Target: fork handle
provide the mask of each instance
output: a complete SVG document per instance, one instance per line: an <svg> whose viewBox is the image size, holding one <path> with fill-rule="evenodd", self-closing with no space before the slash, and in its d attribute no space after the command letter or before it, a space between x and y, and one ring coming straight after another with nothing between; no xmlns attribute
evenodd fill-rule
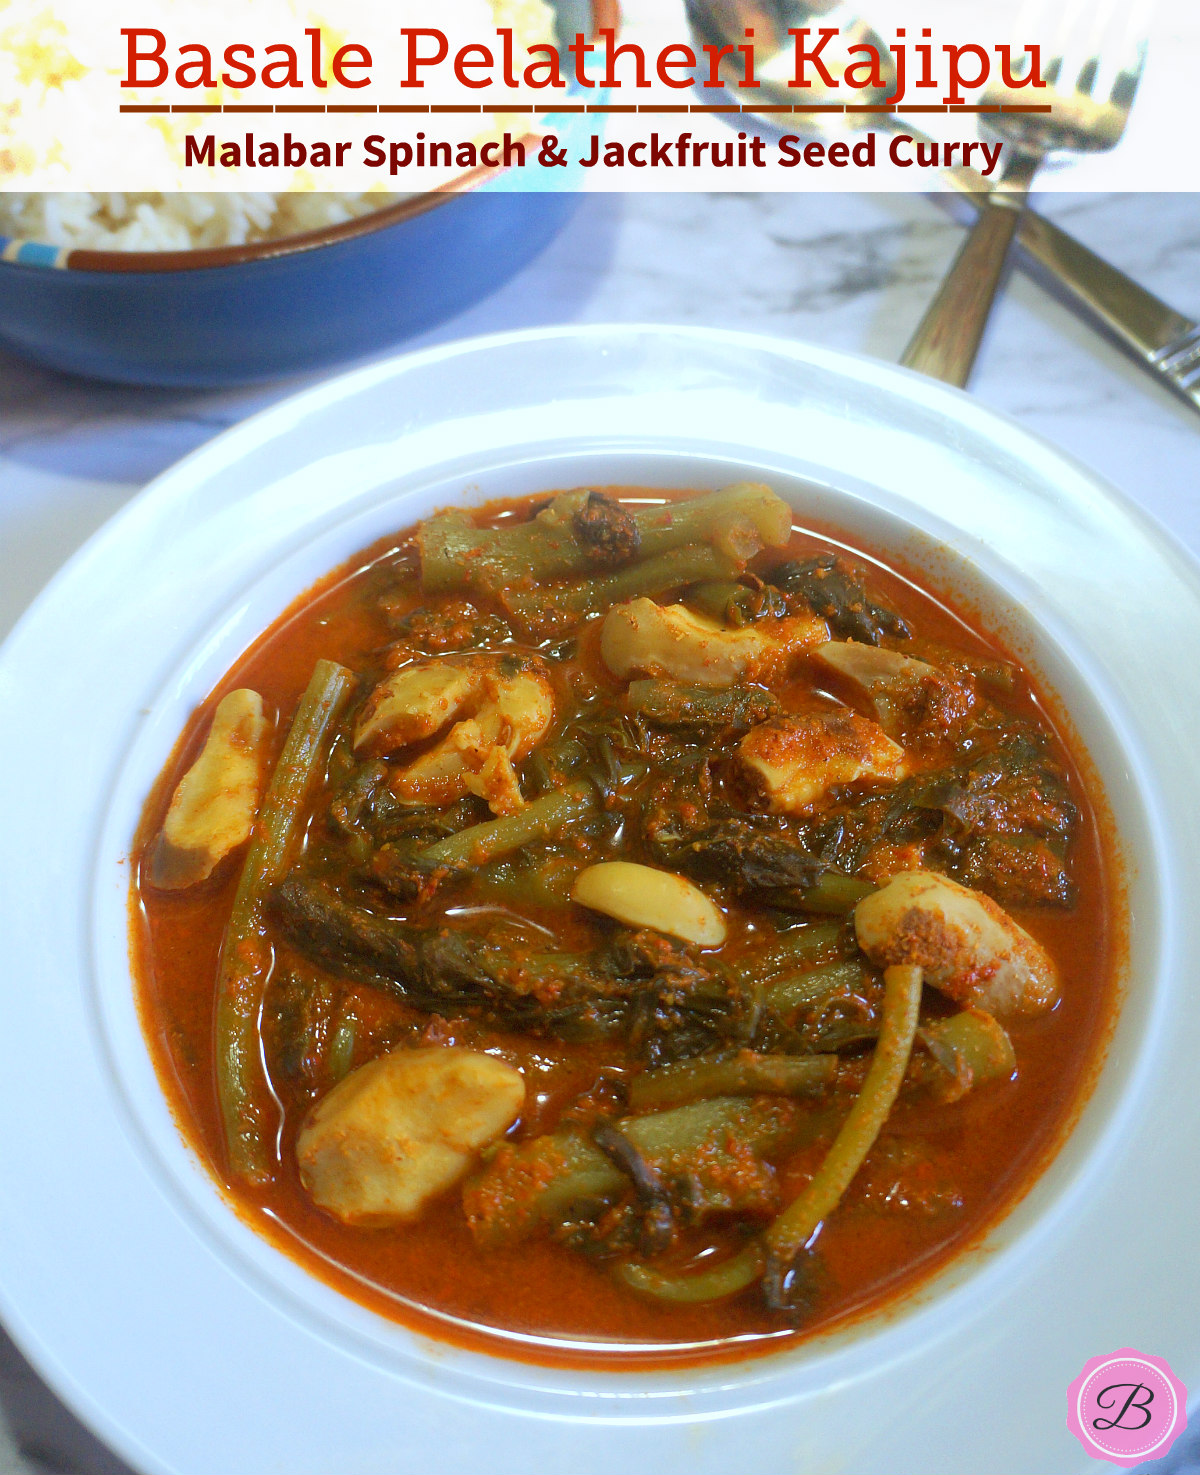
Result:
<svg viewBox="0 0 1200 1475"><path fill-rule="evenodd" d="M958 387L966 386L1003 273L1006 259L1020 218L1023 196L982 199L978 218L900 360L901 364Z"/></svg>

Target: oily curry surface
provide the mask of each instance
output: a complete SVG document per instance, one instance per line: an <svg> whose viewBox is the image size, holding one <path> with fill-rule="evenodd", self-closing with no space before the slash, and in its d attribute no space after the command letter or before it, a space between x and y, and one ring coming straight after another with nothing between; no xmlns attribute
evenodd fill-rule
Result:
<svg viewBox="0 0 1200 1475"><path fill-rule="evenodd" d="M138 841L132 943L144 1025L181 1127L247 1221L324 1279L385 1314L456 1339L546 1361L653 1361L738 1356L829 1325L916 1284L1011 1205L1057 1143L1094 1065L1111 999L1114 945L1104 840L1078 768L1031 680L990 635L881 558L820 529L799 530L768 488L740 486L702 496L589 489L433 519L370 548L303 598L245 654L195 714L147 803Z"/></svg>

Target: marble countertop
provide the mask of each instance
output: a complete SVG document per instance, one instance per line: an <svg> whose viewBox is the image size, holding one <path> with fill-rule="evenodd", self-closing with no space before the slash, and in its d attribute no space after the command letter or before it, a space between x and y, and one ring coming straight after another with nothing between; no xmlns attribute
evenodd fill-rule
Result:
<svg viewBox="0 0 1200 1475"><path fill-rule="evenodd" d="M413 346L499 330L550 323L636 321L734 327L895 360L961 240L961 230L941 203L920 196L693 194L623 196L586 196L570 225L542 256L492 298L413 342ZM58 376L0 353L0 636L86 538L161 470L224 429L298 387L298 382L242 391L186 392L116 388ZM1196 555L1200 546L1200 415L1178 403L1021 274L1015 273L994 315L971 388L979 398L1077 457L1148 511ZM1195 195L1064 196L1039 201L1054 218L1180 310L1200 320L1200 203ZM120 1475L127 1471L63 1410L9 1343L0 1342L0 1475ZM1164 1475L1200 1472L1200 1440L1193 1438L1170 1459L1146 1468Z"/></svg>

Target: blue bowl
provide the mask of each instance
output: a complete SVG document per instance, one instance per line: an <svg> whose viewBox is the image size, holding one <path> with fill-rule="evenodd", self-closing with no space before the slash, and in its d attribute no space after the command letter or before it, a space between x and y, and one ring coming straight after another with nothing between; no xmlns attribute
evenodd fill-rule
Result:
<svg viewBox="0 0 1200 1475"><path fill-rule="evenodd" d="M461 310L500 286L541 250L568 219L579 196L573 194L476 191L434 197L438 203L414 215L310 245L303 236L275 244L275 254L172 270L55 268L0 262L0 344L42 364L96 378L143 385L204 386L245 384L341 363L382 349Z"/></svg>
<svg viewBox="0 0 1200 1475"><path fill-rule="evenodd" d="M528 169L521 181L535 187L516 190L504 175L467 188L418 196L343 224L293 237L245 246L171 253L63 251L47 246L11 243L0 266L0 344L42 364L95 378L144 385L198 387L246 384L337 364L377 352L460 311L499 287L544 248L570 217L578 199L579 168L554 172L553 187L538 189L542 171ZM566 36L609 23L610 0L557 0L559 30ZM548 120L575 161L595 122L583 114L565 114Z"/></svg>

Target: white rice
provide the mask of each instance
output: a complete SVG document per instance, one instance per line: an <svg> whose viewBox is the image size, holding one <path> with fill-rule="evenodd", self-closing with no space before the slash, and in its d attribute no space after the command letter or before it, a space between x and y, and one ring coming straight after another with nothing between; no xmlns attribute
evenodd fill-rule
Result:
<svg viewBox="0 0 1200 1475"><path fill-rule="evenodd" d="M311 168L269 170L274 192L188 192L186 185L219 181L223 171L182 168L183 139L198 123L187 115L155 116L133 129L113 107L118 72L113 69L114 20L111 10L90 0L0 0L0 236L70 248L140 251L169 251L227 246L285 237L360 217L406 196L380 187L333 193L313 189L323 176ZM519 45L553 40L555 14L546 0L397 0L387 0L389 35L401 24L430 25L434 17L455 43L485 35L490 24L511 26ZM378 27L380 0L339 0L336 6L316 0L254 0L252 19L272 40L301 24L329 29L320 12L334 13L345 32L329 30L328 44L346 34L372 34ZM221 23L248 26L252 15L245 0L150 0L136 24L171 23L171 35L220 34ZM424 128L433 136L432 119L415 117L389 119L389 138ZM388 96L387 62L395 63L399 47L379 51L375 72L383 95ZM500 114L480 121L483 137L498 136L510 123ZM457 168L422 176L424 189L452 181ZM353 131L354 119L323 118L323 136L336 137L339 121ZM61 189L60 183L107 184L108 193ZM379 177L346 171L340 176L348 184L370 184ZM196 97L207 104L227 100L219 87ZM134 192L129 185L166 184L166 190ZM139 93L139 100L162 100L154 93Z"/></svg>
<svg viewBox="0 0 1200 1475"><path fill-rule="evenodd" d="M391 192L329 193L309 192L102 193L66 192L0 194L0 234L64 247L101 250L164 251L211 248L285 237L360 217L404 197Z"/></svg>

